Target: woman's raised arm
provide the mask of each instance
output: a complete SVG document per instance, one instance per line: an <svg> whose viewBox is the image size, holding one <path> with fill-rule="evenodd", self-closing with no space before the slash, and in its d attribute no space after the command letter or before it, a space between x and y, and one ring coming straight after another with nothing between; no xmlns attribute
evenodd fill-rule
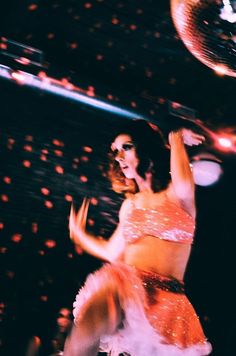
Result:
<svg viewBox="0 0 236 356"><path fill-rule="evenodd" d="M170 152L170 164L171 178L172 184L175 194L180 201L190 209L190 210L194 208L195 204L194 200L195 186L191 169L188 155L185 148L185 144L189 146L198 145L202 143L205 139L204 136L195 133L189 129L182 129L175 132L170 132L169 136Z"/></svg>

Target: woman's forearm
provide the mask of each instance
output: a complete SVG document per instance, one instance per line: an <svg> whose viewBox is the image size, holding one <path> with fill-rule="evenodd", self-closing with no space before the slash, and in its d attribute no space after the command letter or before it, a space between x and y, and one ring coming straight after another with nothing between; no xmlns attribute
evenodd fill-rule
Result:
<svg viewBox="0 0 236 356"><path fill-rule="evenodd" d="M74 231L72 236L71 238L75 245L79 245L84 251L100 259L108 261L109 260L108 243L107 241L98 236L97 237L90 234L85 231L86 232L78 232Z"/></svg>
<svg viewBox="0 0 236 356"><path fill-rule="evenodd" d="M169 135L169 141L171 154L170 157L170 165L171 175L173 186L177 195L181 198L186 198L186 196L193 194L194 188L194 183L188 156L185 148L183 139L181 131L171 132Z"/></svg>

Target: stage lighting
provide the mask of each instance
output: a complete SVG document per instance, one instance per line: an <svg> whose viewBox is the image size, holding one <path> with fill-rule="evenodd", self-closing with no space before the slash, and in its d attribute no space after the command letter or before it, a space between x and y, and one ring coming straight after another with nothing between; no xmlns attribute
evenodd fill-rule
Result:
<svg viewBox="0 0 236 356"><path fill-rule="evenodd" d="M219 159L215 156L209 153L205 152L206 153L201 153L193 157L192 156L191 164L194 181L196 185L203 186L210 186L218 182L221 177L223 173L223 170L221 166L221 160Z"/></svg>

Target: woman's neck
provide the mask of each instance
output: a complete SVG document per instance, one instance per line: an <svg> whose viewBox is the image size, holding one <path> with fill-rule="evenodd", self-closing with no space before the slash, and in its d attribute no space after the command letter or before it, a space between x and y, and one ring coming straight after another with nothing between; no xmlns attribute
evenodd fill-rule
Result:
<svg viewBox="0 0 236 356"><path fill-rule="evenodd" d="M152 174L150 173L146 173L145 178L140 177L142 176L138 176L135 178L139 191L140 192L146 192L150 193L153 192L152 185Z"/></svg>

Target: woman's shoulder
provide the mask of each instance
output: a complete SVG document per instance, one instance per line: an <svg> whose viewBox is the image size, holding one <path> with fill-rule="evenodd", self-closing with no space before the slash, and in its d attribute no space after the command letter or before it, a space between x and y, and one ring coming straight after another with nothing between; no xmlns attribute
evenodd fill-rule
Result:
<svg viewBox="0 0 236 356"><path fill-rule="evenodd" d="M135 194L129 194L123 201L121 207L123 209L128 209L133 206L135 199Z"/></svg>
<svg viewBox="0 0 236 356"><path fill-rule="evenodd" d="M121 205L119 213L120 219L124 218L132 208L134 205L134 194L129 194L129 196L124 199Z"/></svg>

